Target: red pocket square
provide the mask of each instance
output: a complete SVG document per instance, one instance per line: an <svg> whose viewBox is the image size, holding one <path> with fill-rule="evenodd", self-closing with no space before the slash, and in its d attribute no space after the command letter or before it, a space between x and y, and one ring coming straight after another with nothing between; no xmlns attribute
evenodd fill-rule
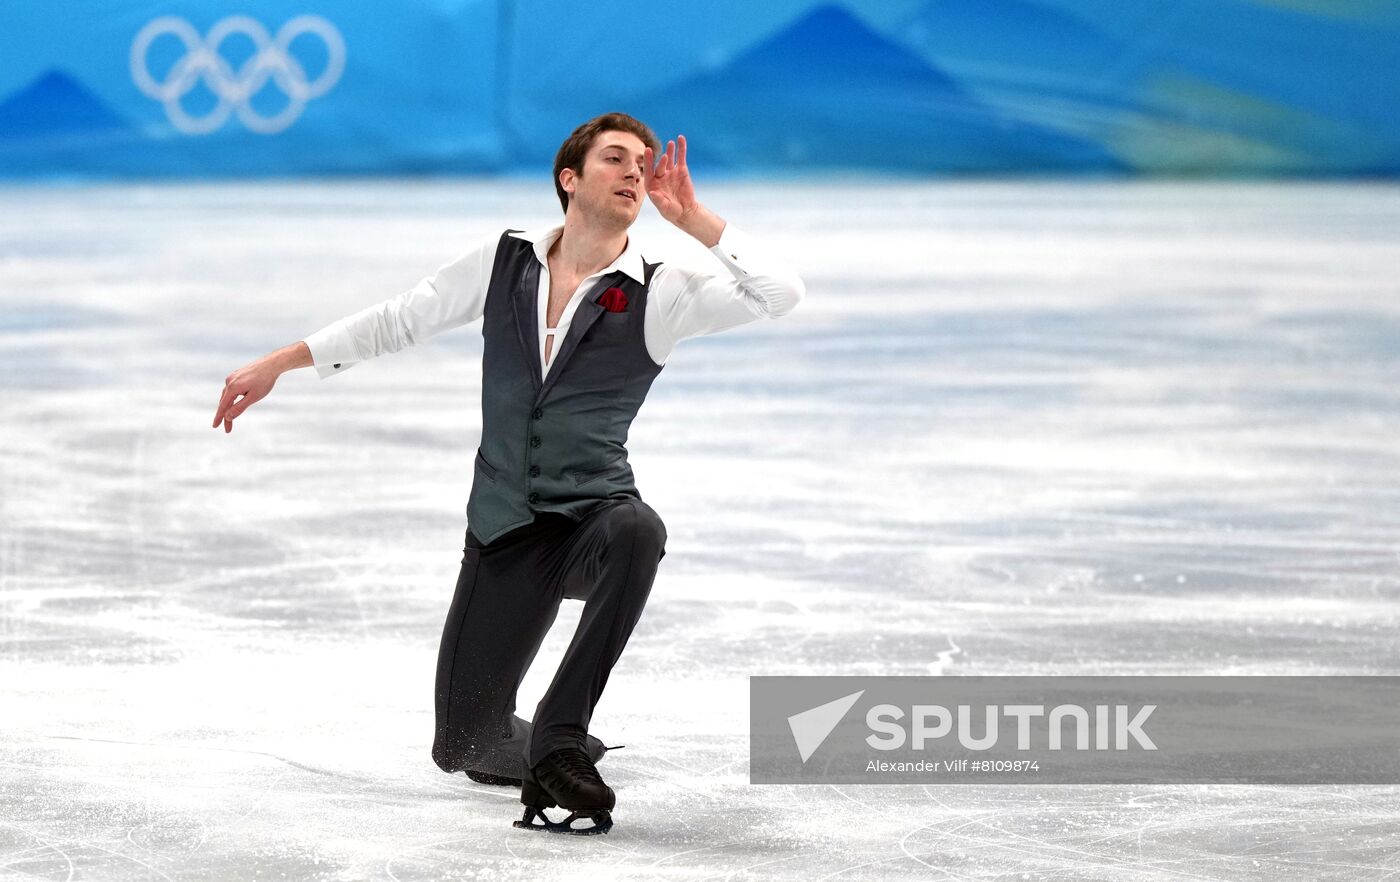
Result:
<svg viewBox="0 0 1400 882"><path fill-rule="evenodd" d="M625 294L620 288L613 287L606 290L599 298L598 303L610 312L618 313L626 311L628 300Z"/></svg>

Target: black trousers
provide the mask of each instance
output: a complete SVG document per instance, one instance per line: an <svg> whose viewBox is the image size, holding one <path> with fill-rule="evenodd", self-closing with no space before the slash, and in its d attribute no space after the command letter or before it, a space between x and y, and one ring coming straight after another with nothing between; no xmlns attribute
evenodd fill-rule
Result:
<svg viewBox="0 0 1400 882"><path fill-rule="evenodd" d="M432 751L433 761L445 771L473 770L518 777L552 751L568 745L584 749L596 762L606 750L600 741L586 732L594 709L649 596L666 541L665 525L651 507L635 497L607 500L577 521L557 513L540 513L531 524L512 530L484 547L468 529L461 568L441 640L435 690L436 731ZM584 609L573 639L530 724L514 714L517 690L566 597L584 601Z"/></svg>

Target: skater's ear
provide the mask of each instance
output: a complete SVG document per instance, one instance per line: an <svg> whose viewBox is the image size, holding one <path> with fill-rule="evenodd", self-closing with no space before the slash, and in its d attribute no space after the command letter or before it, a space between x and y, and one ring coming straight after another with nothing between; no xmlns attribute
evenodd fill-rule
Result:
<svg viewBox="0 0 1400 882"><path fill-rule="evenodd" d="M577 179L581 176L574 169L566 167L559 172L559 185L561 190L571 196L577 187Z"/></svg>

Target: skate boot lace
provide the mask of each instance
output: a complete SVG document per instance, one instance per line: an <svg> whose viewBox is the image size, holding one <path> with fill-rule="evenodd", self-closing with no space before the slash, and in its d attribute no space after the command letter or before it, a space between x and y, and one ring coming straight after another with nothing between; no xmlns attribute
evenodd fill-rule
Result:
<svg viewBox="0 0 1400 882"><path fill-rule="evenodd" d="M559 769L566 775L574 775L591 784L603 784L601 777L591 760L581 749L561 749L557 754Z"/></svg>

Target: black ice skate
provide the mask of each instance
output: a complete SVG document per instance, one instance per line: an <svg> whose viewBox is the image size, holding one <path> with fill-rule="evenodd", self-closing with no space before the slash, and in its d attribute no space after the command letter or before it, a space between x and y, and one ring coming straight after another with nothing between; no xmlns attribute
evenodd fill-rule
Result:
<svg viewBox="0 0 1400 882"><path fill-rule="evenodd" d="M521 787L523 783L522 779L471 770L466 770L467 777L473 781L478 783L491 785Z"/></svg>
<svg viewBox="0 0 1400 882"><path fill-rule="evenodd" d="M550 753L530 771L522 786L521 802L526 806L523 818L513 824L518 828L577 835L589 835L609 832L612 826L610 811L615 805L615 792L603 781L594 764L584 751L576 748L564 748ZM570 815L561 821L551 821L543 810L556 806L568 810ZM591 821L590 826L574 827L575 823L582 820Z"/></svg>

